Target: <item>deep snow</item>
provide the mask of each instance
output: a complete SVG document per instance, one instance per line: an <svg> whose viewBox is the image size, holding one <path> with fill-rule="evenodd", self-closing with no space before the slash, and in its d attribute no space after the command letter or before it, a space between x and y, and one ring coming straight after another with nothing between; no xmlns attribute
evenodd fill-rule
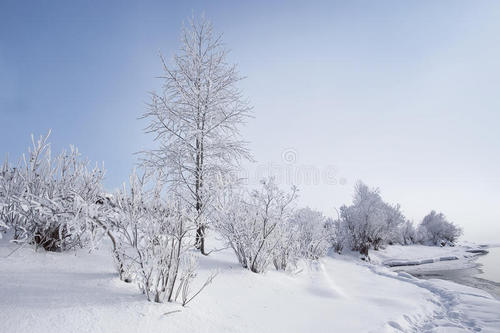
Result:
<svg viewBox="0 0 500 333"><path fill-rule="evenodd" d="M69 253L34 252L32 248L26 247L11 253L17 247L4 239L0 241L0 332L32 332L36 331L65 332L81 331L90 332L331 332L419 332L424 331L443 332L477 331L497 333L500 329L500 303L484 291L441 280L421 280L404 273L397 273L379 265L363 263L354 257L333 255L316 262L301 262L294 272L278 272L271 270L264 274L255 274L241 268L230 249L217 250L207 257L200 257L199 283L213 270L219 270L219 274L210 286L185 309L177 304L150 304L133 284L124 283L117 278L107 246L91 253L85 250Z"/></svg>

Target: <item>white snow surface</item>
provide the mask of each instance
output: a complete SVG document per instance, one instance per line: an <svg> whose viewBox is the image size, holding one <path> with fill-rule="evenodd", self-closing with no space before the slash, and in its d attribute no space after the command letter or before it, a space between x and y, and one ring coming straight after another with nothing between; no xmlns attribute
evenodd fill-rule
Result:
<svg viewBox="0 0 500 333"><path fill-rule="evenodd" d="M329 256L317 262L301 262L295 272L278 272L271 269L266 274L255 274L240 267L230 249L224 249L199 258L199 283L214 270L220 270L213 283L185 308L177 304L150 304L134 285L120 281L114 271L110 253L106 246L90 253L85 250L68 253L35 252L30 246L16 250L16 245L8 243L5 237L0 243L0 332L467 332L471 331L500 332L500 303L484 291L441 280L419 280L405 273L397 273L379 265L364 263L351 256Z"/></svg>

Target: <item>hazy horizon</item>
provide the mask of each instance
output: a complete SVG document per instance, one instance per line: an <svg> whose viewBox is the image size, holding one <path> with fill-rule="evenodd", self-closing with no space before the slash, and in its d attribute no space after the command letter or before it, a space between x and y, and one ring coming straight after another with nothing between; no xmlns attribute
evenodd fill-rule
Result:
<svg viewBox="0 0 500 333"><path fill-rule="evenodd" d="M432 209L443 212L450 220L464 228L463 240L500 243L500 174L500 100L498 96L500 85L500 21L500 3L493 1L427 1L411 2L389 1L324 1L307 4L303 2L254 2L248 3L192 1L180 3L164 1L124 4L120 2L4 1L0 5L0 112L2 123L0 134L0 154L2 161L7 152L14 158L27 150L31 134L41 135L52 129L51 141L56 151L74 143L91 161L104 162L107 172L105 187L114 189L127 180L136 160L135 152L153 145L151 138L141 132L147 123L136 119L145 111L149 91L161 89L159 50L168 59L179 50L182 22L192 15L206 14L231 50L230 59L247 78L241 82L241 88L254 107L254 117L243 130L257 163L245 167L251 185L269 170L279 176L284 187L296 183L300 189L300 204L319 209L329 216L335 216L335 207L351 202L354 182L360 180L381 190L383 198L392 203L400 203L406 216L417 224Z"/></svg>

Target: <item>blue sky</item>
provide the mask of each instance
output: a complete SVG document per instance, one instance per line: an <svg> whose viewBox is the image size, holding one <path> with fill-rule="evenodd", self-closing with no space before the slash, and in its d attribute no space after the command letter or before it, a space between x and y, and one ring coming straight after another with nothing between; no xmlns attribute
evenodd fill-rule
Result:
<svg viewBox="0 0 500 333"><path fill-rule="evenodd" d="M30 133L43 134L51 127L53 147L57 150L74 143L90 160L104 161L107 169L106 186L111 189L123 183L135 162L134 152L152 146L151 138L141 133L145 123L136 119L144 111L149 91L160 89L161 82L155 77L161 74L158 51L169 57L178 49L181 24L187 17L205 12L232 51L230 57L247 79L240 85L254 106L255 116L243 131L251 146L257 163L245 167L252 183L266 170L296 173L314 171L321 175L328 174L329 180L309 181L292 177L301 189L301 203L335 215L334 208L350 201L354 182L360 179L372 186L379 186L388 202L400 202L407 216L417 222L431 209L442 210L450 219L463 226L469 239L500 242L500 133L499 129L500 115L500 3L496 1L248 1L17 1L3 0L0 6L0 155L17 156L27 148ZM292 163L283 162L283 154L290 151L295 155Z"/></svg>

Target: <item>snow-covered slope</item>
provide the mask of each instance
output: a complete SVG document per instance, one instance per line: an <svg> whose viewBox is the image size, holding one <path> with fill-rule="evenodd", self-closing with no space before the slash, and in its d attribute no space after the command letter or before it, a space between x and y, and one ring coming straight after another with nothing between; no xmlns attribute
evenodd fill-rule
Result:
<svg viewBox="0 0 500 333"><path fill-rule="evenodd" d="M301 263L295 274L271 271L265 274L254 274L239 267L232 252L227 249L214 252L209 256L200 258L200 281L212 271L218 268L219 274L211 285L185 309L176 304L149 304L133 284L122 283L114 273L111 257L106 249L88 253L82 250L75 253L35 253L30 247L11 252L15 247L4 240L0 241L0 332L78 332L286 332L410 332L431 331L444 332L478 330L493 332L500 330L500 303L484 292L445 281L427 281L416 279L404 273L395 273L381 266L365 264L347 256L327 257L315 263Z"/></svg>

